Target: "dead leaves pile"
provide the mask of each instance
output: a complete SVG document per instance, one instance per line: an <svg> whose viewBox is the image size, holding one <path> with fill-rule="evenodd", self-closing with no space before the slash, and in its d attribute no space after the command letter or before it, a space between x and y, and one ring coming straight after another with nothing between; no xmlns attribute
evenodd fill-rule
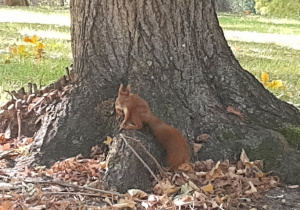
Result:
<svg viewBox="0 0 300 210"><path fill-rule="evenodd" d="M28 156L30 147L33 141L33 138L27 138L25 137L19 140L11 138L9 130L8 129L6 133L0 133L0 168L4 169L10 166L16 159L21 157ZM0 171L0 176L1 174L1 169Z"/></svg>
<svg viewBox="0 0 300 210"><path fill-rule="evenodd" d="M246 154L243 149L241 156L241 160L235 165L231 164L227 161L222 162L218 161L216 164L213 160L198 161L193 165L193 169L189 171L173 174L170 178L171 182L167 179L162 180L161 183L156 185L154 189L155 194L148 198L148 201L143 201L145 207L156 209L159 205L163 205L165 208L170 207L181 207L201 209L229 209L240 208L248 205L247 202L254 201L262 197L265 192L271 188L276 187L279 182L278 178L270 175L262 171L263 164L262 161L258 161L250 162ZM166 202L164 198L163 192L168 195L171 191L173 194L173 200ZM162 195L162 197L156 195L158 194Z"/></svg>
<svg viewBox="0 0 300 210"><path fill-rule="evenodd" d="M81 186L89 183L95 181L100 180L102 176L101 175L101 171L103 172L106 167L106 163L104 160L103 162L104 158L95 160L93 159L81 159L81 155L76 157L70 158L60 162L56 162L49 171L48 169L47 172L57 179L62 180L68 182L72 182L73 184L77 184Z"/></svg>
<svg viewBox="0 0 300 210"><path fill-rule="evenodd" d="M153 194L148 194L138 189L131 189L125 194L120 194L116 192L104 191L104 187L101 181L107 168L104 155L99 148L94 147L92 151L94 159L84 159L80 156L57 162L49 169L43 167L29 168L25 167L23 171L16 173L14 178L0 169L0 189L3 193L0 197L0 210L13 209L30 209L34 207L38 209L116 209L124 208L133 209L205 209L209 210L218 209L239 209L245 207L249 208L249 203L254 202L263 196L266 191L277 186L279 181L277 177L271 175L263 172L263 165L262 161L255 161L251 162L243 150L240 159L236 164L225 161L216 163L212 160L198 161L193 164L187 164L180 166L181 171L171 172L166 172L167 176L161 180L153 189ZM19 156L25 153L16 152ZM8 144L3 141L2 146Z"/></svg>

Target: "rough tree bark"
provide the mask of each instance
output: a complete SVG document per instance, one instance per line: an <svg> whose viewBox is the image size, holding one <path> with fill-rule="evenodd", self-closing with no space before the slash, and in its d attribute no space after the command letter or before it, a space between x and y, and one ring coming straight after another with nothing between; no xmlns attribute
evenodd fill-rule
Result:
<svg viewBox="0 0 300 210"><path fill-rule="evenodd" d="M116 136L112 151L109 157L109 169L106 181L108 187L116 187L121 193L130 187L149 189L152 183L149 173L139 162L118 137L119 122L114 111L114 103L120 83L131 84L133 92L138 94L148 101L153 113L182 132L191 144L202 134L209 134L210 138L198 154L193 156L193 161L210 158L216 160L237 158L243 147L251 159L264 159L266 170L275 170L285 182L300 183L300 156L297 148L291 148L287 140L298 141L300 118L299 111L294 107L276 98L257 81L253 75L243 69L235 58L225 39L214 9L213 0L188 0L184 1L158 0L141 0L87 1L73 0L71 4L72 30L72 47L74 59L74 69L77 74L77 80L71 95L51 110L45 119L42 127L36 137L38 141L36 148L40 162L49 165L60 158L74 156L80 153L86 156L92 146L101 142L108 136ZM147 126L142 131L123 131L124 134L138 138L160 162L164 163L165 154ZM287 139L283 135L294 137ZM150 159L142 155L143 159ZM139 146L133 146L138 150Z"/></svg>

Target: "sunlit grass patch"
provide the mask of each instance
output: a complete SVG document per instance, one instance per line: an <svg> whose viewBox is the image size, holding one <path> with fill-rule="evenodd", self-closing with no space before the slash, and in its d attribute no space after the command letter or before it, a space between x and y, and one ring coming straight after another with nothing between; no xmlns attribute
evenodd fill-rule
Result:
<svg viewBox="0 0 300 210"><path fill-rule="evenodd" d="M269 18L260 16L252 15L231 15L222 13L218 15L219 21L221 26L223 30L244 31L254 31L262 33L272 33L285 34L300 35L300 19L291 19Z"/></svg>
<svg viewBox="0 0 300 210"><path fill-rule="evenodd" d="M51 24L29 23L0 23L0 104L4 99L4 90L14 90L24 86L26 87L28 82L36 83L40 87L48 85L52 82L56 81L64 72L65 67L70 65L72 62L70 32L69 26L55 25ZM25 39L34 37L35 36L39 38L37 43L26 42ZM39 45L43 49L38 49Z"/></svg>
<svg viewBox="0 0 300 210"><path fill-rule="evenodd" d="M261 81L261 75L264 71L269 75L271 80L282 80L284 85L282 88L268 89L278 97L291 103L295 104L299 109L300 107L300 50L296 50L285 47L282 47L275 44L268 44L248 42L228 41L230 46L243 68L255 75L257 79Z"/></svg>

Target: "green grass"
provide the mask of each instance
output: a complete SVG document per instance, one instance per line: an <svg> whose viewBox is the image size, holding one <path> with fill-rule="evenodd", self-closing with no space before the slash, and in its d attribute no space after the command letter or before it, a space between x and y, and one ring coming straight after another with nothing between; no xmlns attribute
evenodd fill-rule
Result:
<svg viewBox="0 0 300 210"><path fill-rule="evenodd" d="M64 26L51 24L27 23L0 23L0 91L1 95L0 100L0 104L2 102L7 98L7 94L3 94L4 90L16 90L23 86L26 87L28 82L36 83L41 87L46 86L55 81L65 73L65 67L70 65L72 62L70 34L70 29L68 26ZM38 42L42 43L45 46L43 50L45 53L41 60L37 60L35 55L36 49L35 50L36 44L29 43L24 41L25 36L33 37L31 36L36 35L39 37ZM13 48L17 48L22 45L26 47L27 54L13 54L10 49ZM33 13L44 11L46 9L39 9L35 8ZM60 15L66 13L66 11L53 12ZM2 8L0 11L7 11ZM28 7L25 10L31 11ZM51 14L49 11L44 14Z"/></svg>
<svg viewBox="0 0 300 210"><path fill-rule="evenodd" d="M272 33L285 34L300 35L300 19L269 18L256 15L240 15L234 14L236 15L225 14L223 13L218 15L219 20L220 24L224 30L243 31L254 31L262 33Z"/></svg>
<svg viewBox="0 0 300 210"><path fill-rule="evenodd" d="M282 80L284 85L283 87L276 89L270 89L270 91L283 100L287 101L292 103L300 109L300 50L295 50L284 47L274 44L268 44L248 42L228 41L228 43L233 51L236 57L239 61L243 68L251 72L257 79L261 81L261 73L264 72L268 73L270 77L270 80Z"/></svg>
<svg viewBox="0 0 300 210"><path fill-rule="evenodd" d="M47 14L56 14L68 16L70 15L68 7L59 7L61 6L54 7L44 6L34 7L36 6L26 7L23 6L19 7L17 6L13 7L4 6L0 7L0 12L3 11L11 10L20 11L24 11L36 13Z"/></svg>

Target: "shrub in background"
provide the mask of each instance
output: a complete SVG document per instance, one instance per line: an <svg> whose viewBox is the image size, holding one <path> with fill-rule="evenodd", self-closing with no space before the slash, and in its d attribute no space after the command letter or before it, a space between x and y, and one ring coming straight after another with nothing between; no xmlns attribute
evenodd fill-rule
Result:
<svg viewBox="0 0 300 210"><path fill-rule="evenodd" d="M300 14L300 1L298 0L255 0L256 4L255 8L257 12L258 13L262 15L266 15L282 17L294 17L299 18Z"/></svg>

